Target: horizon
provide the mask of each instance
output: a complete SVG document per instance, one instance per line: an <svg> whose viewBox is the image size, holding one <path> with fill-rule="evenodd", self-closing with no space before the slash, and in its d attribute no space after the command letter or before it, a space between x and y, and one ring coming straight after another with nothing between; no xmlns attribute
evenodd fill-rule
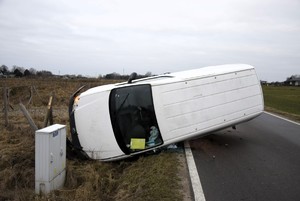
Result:
<svg viewBox="0 0 300 201"><path fill-rule="evenodd" d="M112 72L105 74L99 74L94 76L92 75L88 75L69 73L61 74L60 72L57 74L49 70L45 69L41 69L29 68L13 65L13 66L9 68L9 67L3 64L0 67L5 66L9 69L7 69L9 73L10 74L14 74L14 69L16 69L20 70L24 77L24 72L27 70L31 71L32 70L36 72L32 74L37 76L37 72L43 72L41 71L49 72L53 75L51 76L71 76L89 78L105 78L105 76L113 74L116 74L116 76L121 77L129 77L131 73L137 73L138 76L144 76L149 77L153 76L162 75L169 72L167 72L160 74L156 74L149 71L148 71L145 73L133 72L126 74L125 75L123 70L123 74L116 72ZM287 79L291 78L292 77L300 77L300 74L293 74L283 79L285 80L271 80L273 81L264 80L260 79L261 82L274 83L278 82L281 83L287 81ZM177 73L175 72L171 72L172 73ZM1 69L0 72L1 74ZM109 79L111 78L106 78Z"/></svg>

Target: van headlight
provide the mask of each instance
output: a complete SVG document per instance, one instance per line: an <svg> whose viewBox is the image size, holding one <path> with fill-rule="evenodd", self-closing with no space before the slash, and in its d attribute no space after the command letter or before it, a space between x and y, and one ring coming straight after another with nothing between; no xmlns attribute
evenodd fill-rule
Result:
<svg viewBox="0 0 300 201"><path fill-rule="evenodd" d="M78 103L80 99L80 96L77 96L74 98L73 109L72 108L73 111L78 107Z"/></svg>

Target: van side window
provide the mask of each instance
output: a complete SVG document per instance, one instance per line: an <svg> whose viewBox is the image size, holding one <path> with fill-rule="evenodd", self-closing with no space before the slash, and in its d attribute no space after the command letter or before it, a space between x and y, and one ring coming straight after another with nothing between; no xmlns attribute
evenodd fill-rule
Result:
<svg viewBox="0 0 300 201"><path fill-rule="evenodd" d="M158 126L154 109L151 89L151 85L136 85L134 86L124 87L113 89L110 95L110 112L111 120L116 140L118 143L121 149L125 154L129 154L133 152L151 148L162 144L162 140Z"/></svg>

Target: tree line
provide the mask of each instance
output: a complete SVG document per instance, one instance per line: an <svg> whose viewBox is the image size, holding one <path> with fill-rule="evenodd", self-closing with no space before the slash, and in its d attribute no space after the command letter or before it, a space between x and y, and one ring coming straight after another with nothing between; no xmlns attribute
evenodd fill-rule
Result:
<svg viewBox="0 0 300 201"><path fill-rule="evenodd" d="M295 74L288 77L287 77L285 81L268 82L266 81L261 80L261 84L263 85L272 86L300 86L300 76L299 74Z"/></svg>
<svg viewBox="0 0 300 201"><path fill-rule="evenodd" d="M10 77L20 77L37 76L51 76L53 75L52 72L45 70L37 71L36 69L32 68L27 69L27 68L22 67L14 65L10 68L5 65L1 65L0 70L0 74L1 76Z"/></svg>
<svg viewBox="0 0 300 201"><path fill-rule="evenodd" d="M52 77L50 76L62 77L70 79L79 78L88 78L82 75L54 75L51 71L45 70L39 70L39 71L34 68L26 68L15 65L14 65L10 68L5 65L1 65L0 70L0 77L32 77L37 76ZM101 79L107 79L124 80L128 80L128 79L130 75L122 75L118 73L115 72L104 75L99 75L98 78ZM152 72L147 72L147 73L143 75L141 74L137 74L136 79L148 77L152 76Z"/></svg>
<svg viewBox="0 0 300 201"><path fill-rule="evenodd" d="M128 80L130 75L122 75L118 73L114 72L115 73L110 73L103 76L99 76L98 78L112 79L117 80ZM143 75L141 74L137 74L135 78L136 79L137 79L153 76L151 72L147 72L147 73Z"/></svg>

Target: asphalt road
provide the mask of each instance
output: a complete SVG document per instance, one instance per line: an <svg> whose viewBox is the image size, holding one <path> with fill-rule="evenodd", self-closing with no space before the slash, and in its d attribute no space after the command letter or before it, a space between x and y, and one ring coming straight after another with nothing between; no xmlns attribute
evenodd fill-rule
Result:
<svg viewBox="0 0 300 201"><path fill-rule="evenodd" d="M238 125L236 130L230 129L223 130L199 139L190 141L190 145L201 182L206 201L248 201L252 200L259 201L295 201L300 200L300 125L294 124L264 113L254 120Z"/></svg>

